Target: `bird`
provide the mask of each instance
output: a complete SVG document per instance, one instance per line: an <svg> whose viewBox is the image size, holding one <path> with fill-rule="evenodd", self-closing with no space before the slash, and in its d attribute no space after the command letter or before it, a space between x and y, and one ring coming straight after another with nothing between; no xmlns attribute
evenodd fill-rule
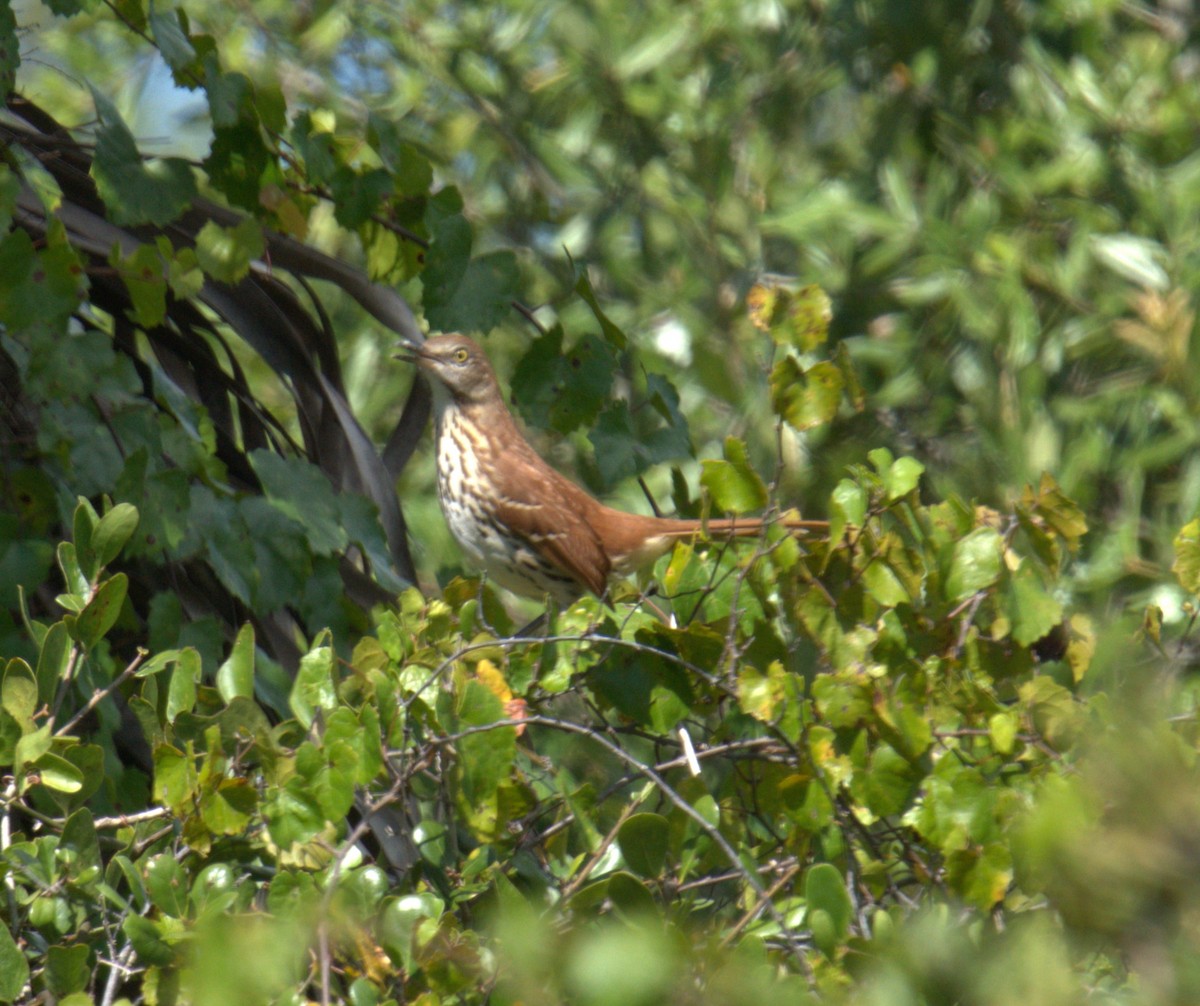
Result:
<svg viewBox="0 0 1200 1006"><path fill-rule="evenodd" d="M437 498L449 529L470 561L485 572L488 580L518 595L540 599L551 598L561 609L588 592L606 598L610 577L629 575L647 566L681 540L707 533L710 537L740 537L761 535L764 518L680 519L634 514L606 506L545 462L527 440L505 402L497 376L484 350L468 336L454 333L432 336L420 344L404 343L395 358L413 363L432 379L435 434ZM796 534L825 530L827 522L784 518L779 522Z"/></svg>

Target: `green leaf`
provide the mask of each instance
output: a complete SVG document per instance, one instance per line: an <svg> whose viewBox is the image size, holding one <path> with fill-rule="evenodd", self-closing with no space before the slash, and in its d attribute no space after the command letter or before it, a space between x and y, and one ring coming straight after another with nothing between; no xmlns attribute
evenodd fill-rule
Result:
<svg viewBox="0 0 1200 1006"><path fill-rule="evenodd" d="M91 950L85 943L73 945L53 945L48 948L46 954L46 966L44 974L47 986L57 1002L62 1002L67 996L81 991L86 987L91 976L89 965Z"/></svg>
<svg viewBox="0 0 1200 1006"><path fill-rule="evenodd" d="M330 185L334 200L334 215L338 223L349 229L354 229L365 223L378 212L382 203L393 191L392 175L382 167L358 171L343 166L334 174Z"/></svg>
<svg viewBox="0 0 1200 1006"><path fill-rule="evenodd" d="M1003 540L996 530L984 527L975 530L957 542L954 547L946 588L947 598L952 601L959 601L994 584L1000 575Z"/></svg>
<svg viewBox="0 0 1200 1006"><path fill-rule="evenodd" d="M48 723L32 733L27 733L23 735L16 745L15 759L14 763L19 770L24 770L38 761L49 752L53 742Z"/></svg>
<svg viewBox="0 0 1200 1006"><path fill-rule="evenodd" d="M885 557L876 555L870 560L863 570L863 582L871 596L883 607L893 607L900 604L908 603L911 599L908 592L896 574L887 563Z"/></svg>
<svg viewBox="0 0 1200 1006"><path fill-rule="evenodd" d="M764 483L748 462L745 442L733 437L727 437L724 446L725 461L707 460L702 462L701 484L710 494L718 509L739 515L762 508L767 503L767 492Z"/></svg>
<svg viewBox="0 0 1200 1006"><path fill-rule="evenodd" d="M848 934L853 915L853 906L842 875L834 865L827 863L819 863L809 868L805 880L805 894L809 912L822 911L827 914L832 926L832 933L836 941L841 942Z"/></svg>
<svg viewBox="0 0 1200 1006"><path fill-rule="evenodd" d="M993 745L997 752L1005 755L1010 754L1013 750L1019 724L1018 717L1011 712L1000 712L992 715L988 721L988 731Z"/></svg>
<svg viewBox="0 0 1200 1006"><path fill-rule="evenodd" d="M516 751L516 733L513 727L501 727L466 735L457 742L462 775L462 793L469 805L476 807L494 798L501 783L511 773ZM458 714L460 728L487 725L506 718L506 712L498 696L479 680L468 680L463 687Z"/></svg>
<svg viewBox="0 0 1200 1006"><path fill-rule="evenodd" d="M176 961L176 951L164 938L159 925L144 916L134 915L127 915L122 923L121 929L128 938L141 962L145 964L161 967L171 967Z"/></svg>
<svg viewBox="0 0 1200 1006"><path fill-rule="evenodd" d="M198 773L190 750L186 753L166 744L158 744L153 751L154 769L153 795L155 800L171 809L177 814L183 815L189 812L198 786Z"/></svg>
<svg viewBox="0 0 1200 1006"><path fill-rule="evenodd" d="M41 645L36 672L39 704L52 701L57 690L58 683L67 670L73 644L66 625L61 621L53 624L47 631Z"/></svg>
<svg viewBox="0 0 1200 1006"><path fill-rule="evenodd" d="M108 261L124 282L133 305L132 318L140 326L151 328L162 323L166 316L166 296L167 290L166 267L155 245L145 244L139 246L128 257L121 257L119 246L115 246Z"/></svg>
<svg viewBox="0 0 1200 1006"><path fill-rule="evenodd" d="M317 466L299 458L286 458L264 448L250 453L251 463L273 505L304 528L306 537L314 552L321 555L333 555L344 549L349 542L343 525L342 502L325 473Z"/></svg>
<svg viewBox="0 0 1200 1006"><path fill-rule="evenodd" d="M73 514L73 538L74 554L83 578L90 585L99 571L92 539L99 518L89 501L80 496Z"/></svg>
<svg viewBox="0 0 1200 1006"><path fill-rule="evenodd" d="M91 545L96 557L98 566L101 570L116 558L129 540L138 525L139 517L137 508L127 503L118 503L100 519L93 532Z"/></svg>
<svg viewBox="0 0 1200 1006"><path fill-rule="evenodd" d="M254 687L255 635L252 623L247 622L239 631L229 656L219 667L216 676L216 686L223 700L228 704L236 697L253 698Z"/></svg>
<svg viewBox="0 0 1200 1006"><path fill-rule="evenodd" d="M206 274L220 281L232 284L237 282L248 274L251 263L262 256L265 248L261 226L253 218L246 218L232 228L222 227L211 220L204 224L196 237L196 252L198 263Z"/></svg>
<svg viewBox="0 0 1200 1006"><path fill-rule="evenodd" d="M515 368L511 383L512 396L526 421L537 428L549 428L561 433L568 433L584 425L592 425L611 392L617 361L611 347L597 336L587 335L565 354L562 349L562 326L556 325L532 343Z"/></svg>
<svg viewBox="0 0 1200 1006"><path fill-rule="evenodd" d="M258 794L253 785L244 779L221 779L214 788L203 793L200 800L200 813L205 824L215 835L239 835L244 833L258 804Z"/></svg>
<svg viewBox="0 0 1200 1006"><path fill-rule="evenodd" d="M661 875L665 865L670 829L666 818L654 813L639 813L633 815L622 824L617 834L617 840L623 857L630 868L641 877L655 878Z"/></svg>
<svg viewBox="0 0 1200 1006"><path fill-rule="evenodd" d="M841 401L844 379L838 367L829 361L820 362L804 370L793 357L787 356L778 361L774 367L769 380L773 411L797 430L804 431L824 424L835 418Z"/></svg>
<svg viewBox="0 0 1200 1006"><path fill-rule="evenodd" d="M1173 542L1175 558L1171 568L1182 588L1192 594L1200 593L1200 517L1187 523L1176 535Z"/></svg>
<svg viewBox="0 0 1200 1006"><path fill-rule="evenodd" d="M310 727L317 709L334 710L337 706L337 696L333 675L336 657L332 647L328 644L329 634L327 630L320 634L313 646L301 659L289 700L291 709L303 726Z"/></svg>
<svg viewBox="0 0 1200 1006"><path fill-rule="evenodd" d="M601 307L588 276L586 267L571 262L576 275L574 290L589 307L600 326L604 337L612 347L618 351L624 350L627 345L627 336L608 316Z"/></svg>
<svg viewBox="0 0 1200 1006"><path fill-rule="evenodd" d="M272 156L265 146L257 124L240 119L236 126L215 128L209 155L203 165L211 184L233 204L251 212L261 211L261 195L264 175L273 164Z"/></svg>
<svg viewBox="0 0 1200 1006"><path fill-rule="evenodd" d="M162 226L176 219L197 197L197 189L191 166L179 158L142 159L133 137L112 102L93 88L92 93L99 122L91 171L100 195L108 209L113 222L121 225L149 223Z"/></svg>
<svg viewBox="0 0 1200 1006"><path fill-rule="evenodd" d="M0 687L0 706L19 722L32 724L32 717L38 706L38 690L37 679L32 668L23 659L15 658L9 660L3 674L3 681Z"/></svg>
<svg viewBox="0 0 1200 1006"><path fill-rule="evenodd" d="M200 680L202 668L200 653L193 647L188 647L181 650L172 672L167 694L166 713L167 721L173 723L180 713L189 712L195 707L197 696L197 686Z"/></svg>
<svg viewBox="0 0 1200 1006"><path fill-rule="evenodd" d="M425 314L431 325L442 331L470 331L487 333L501 323L510 313L512 301L517 297L519 290L519 272L515 255L508 251L498 251L471 259L460 281L448 296L443 292L430 296L427 291L424 301Z"/></svg>
<svg viewBox="0 0 1200 1006"><path fill-rule="evenodd" d="M802 351L812 351L824 344L828 336L829 325L833 316L830 299L823 289L815 284L810 284L790 295L785 324L772 328L771 333L777 342L789 344Z"/></svg>
<svg viewBox="0 0 1200 1006"><path fill-rule="evenodd" d="M1045 636L1063 620L1063 604L1045 589L1039 574L1029 560L1024 560L1010 578L1010 587L1006 599L1006 607L1012 626L1012 636L1020 645L1027 646Z"/></svg>
<svg viewBox="0 0 1200 1006"><path fill-rule="evenodd" d="M74 251L66 244L53 244L40 253L35 252L29 233L22 229L15 229L0 241L0 321L12 332L37 332L50 331L64 335L67 322L79 304L86 284L86 276ZM56 232L52 224L51 237Z"/></svg>
<svg viewBox="0 0 1200 1006"><path fill-rule="evenodd" d="M188 901L188 883L187 876L182 866L172 853L161 853L151 858L145 869L145 881L146 889L154 906L166 915L183 919L187 915Z"/></svg>
<svg viewBox="0 0 1200 1006"><path fill-rule="evenodd" d="M9 925L0 926L0 1001L12 1003L20 1000L30 977L29 965L24 955L17 946Z"/></svg>
<svg viewBox="0 0 1200 1006"><path fill-rule="evenodd" d="M902 457L892 462L884 476L884 483L887 494L886 499L889 503L906 496L916 488L924 471L924 466L918 461L910 457Z"/></svg>
<svg viewBox="0 0 1200 1006"><path fill-rule="evenodd" d="M126 597L128 586L128 578L125 573L118 573L103 582L75 621L72 634L85 650L91 650L107 633L115 623L119 616Z"/></svg>
<svg viewBox="0 0 1200 1006"><path fill-rule="evenodd" d="M257 126L258 122L253 85L245 75L235 71L225 72L220 71L216 56L205 58L205 84L213 126L217 129L233 128L242 125Z"/></svg>
<svg viewBox="0 0 1200 1006"><path fill-rule="evenodd" d="M613 874L608 883L608 896L614 908L623 917L636 923L658 914L657 906L652 895L642 882L627 872L620 871Z"/></svg>
<svg viewBox="0 0 1200 1006"><path fill-rule="evenodd" d="M763 722L769 723L774 722L779 712L780 705L786 698L785 672L780 661L772 661L765 673L747 663L743 664L738 674L738 703L742 711Z"/></svg>
<svg viewBox="0 0 1200 1006"><path fill-rule="evenodd" d="M179 71L189 67L196 58L196 51L189 40L184 26L181 22L181 12L174 10L163 11L151 5L148 21L152 36L163 58L172 70Z"/></svg>
<svg viewBox="0 0 1200 1006"><path fill-rule="evenodd" d="M847 526L861 528L865 522L869 495L863 487L848 479L841 479L831 495L830 542L839 542Z"/></svg>
<svg viewBox="0 0 1200 1006"><path fill-rule="evenodd" d="M38 774L43 785L52 790L68 794L78 793L82 788L84 781L83 772L75 765L58 755L48 752L41 755L32 766L32 770Z"/></svg>

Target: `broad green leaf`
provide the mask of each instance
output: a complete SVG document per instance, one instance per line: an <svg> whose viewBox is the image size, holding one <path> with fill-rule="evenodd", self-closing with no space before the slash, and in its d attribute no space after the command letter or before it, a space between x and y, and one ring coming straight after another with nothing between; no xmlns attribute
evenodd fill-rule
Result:
<svg viewBox="0 0 1200 1006"><path fill-rule="evenodd" d="M1181 586L1191 594L1200 594L1200 517L1187 523L1174 538L1175 559L1171 568Z"/></svg>
<svg viewBox="0 0 1200 1006"><path fill-rule="evenodd" d="M197 686L200 680L202 668L199 651L192 647L187 647L180 651L178 658L172 671L167 695L166 712L167 721L173 723L180 713L189 712L195 707L197 696Z"/></svg>
<svg viewBox="0 0 1200 1006"><path fill-rule="evenodd" d="M255 646L255 635L252 623L247 622L239 631L229 656L219 667L216 676L216 684L219 694L227 704L237 697L253 698Z"/></svg>
<svg viewBox="0 0 1200 1006"><path fill-rule="evenodd" d="M1006 608L1012 628L1013 638L1024 647L1045 636L1062 621L1063 613L1062 603L1045 589L1040 576L1028 559L1009 577L1009 588L1006 592Z"/></svg>
<svg viewBox="0 0 1200 1006"><path fill-rule="evenodd" d="M264 448L251 452L250 459L273 505L305 528L307 539L316 554L333 555L346 547L348 540L342 514L344 498L336 493L326 474L318 467L299 458L285 458Z"/></svg>
<svg viewBox="0 0 1200 1006"><path fill-rule="evenodd" d="M369 169L358 171L343 167L336 171L331 181L331 190L335 201L334 206L335 220L344 227L352 230L361 226L380 210L382 203L393 191L393 182L391 174L382 168Z"/></svg>
<svg viewBox="0 0 1200 1006"><path fill-rule="evenodd" d="M617 834L617 840L623 857L630 868L641 877L654 878L661 874L665 865L668 846L669 828L667 819L656 813L636 813L622 824Z"/></svg>
<svg viewBox="0 0 1200 1006"><path fill-rule="evenodd" d="M984 911L990 911L1004 898L1013 879L1013 867L1012 856L1006 844L996 842L985 845L981 851L972 850L960 855L964 863L951 862L951 871L957 873L961 870L963 874L958 884L967 902Z"/></svg>
<svg viewBox="0 0 1200 1006"><path fill-rule="evenodd" d="M79 792L84 782L84 776L79 768L64 758L50 751L41 755L31 767L31 771L36 772L44 786L61 793L70 794Z"/></svg>
<svg viewBox="0 0 1200 1006"><path fill-rule="evenodd" d="M514 370L511 383L512 395L524 418L533 426L568 433L584 425L591 425L607 401L612 387L617 361L611 346L594 335L583 336L569 351L563 352L561 326L556 326L533 342Z"/></svg>
<svg viewBox="0 0 1200 1006"><path fill-rule="evenodd" d="M889 503L906 496L916 488L924 471L924 466L918 461L910 457L901 457L892 463L884 476L884 481L887 494L886 498Z"/></svg>
<svg viewBox="0 0 1200 1006"><path fill-rule="evenodd" d="M201 228L196 239L196 253L198 264L207 275L226 283L235 283L245 277L249 271L251 263L262 256L265 248L261 227L254 219L246 218L232 228L223 227L210 220Z"/></svg>
<svg viewBox="0 0 1200 1006"><path fill-rule="evenodd" d="M73 539L74 555L83 578L90 585L95 579L99 570L96 554L92 544L92 539L100 518L87 498L79 497L78 501L73 513Z"/></svg>
<svg viewBox="0 0 1200 1006"><path fill-rule="evenodd" d="M863 571L863 582L871 596L883 607L892 607L909 602L911 599L908 592L895 573L888 565L885 558L877 556L869 560Z"/></svg>
<svg viewBox="0 0 1200 1006"><path fill-rule="evenodd" d="M772 661L765 672L759 670L748 663L743 664L738 674L738 703L742 711L763 722L771 723L775 721L779 714L779 705L786 699L785 672L780 661Z"/></svg>
<svg viewBox="0 0 1200 1006"><path fill-rule="evenodd" d="M498 251L471 259L459 282L447 299L426 296L424 302L426 316L432 325L443 331L474 331L487 333L501 323L511 312L511 304L519 291L519 272L515 255L508 251Z"/></svg>
<svg viewBox="0 0 1200 1006"><path fill-rule="evenodd" d="M323 632L309 652L302 657L289 700L291 708L297 718L306 728L311 725L317 709L332 710L337 707L337 696L333 675L336 657L329 643L329 632Z"/></svg>
<svg viewBox="0 0 1200 1006"><path fill-rule="evenodd" d="M186 29L181 23L181 12L174 10L161 10L152 5L149 12L148 23L155 42L163 58L174 71L180 71L190 66L197 56L196 51L187 37Z"/></svg>
<svg viewBox="0 0 1200 1006"><path fill-rule="evenodd" d="M110 100L93 87L92 94L99 122L91 171L100 195L106 205L114 223L165 225L178 217L198 195L191 166L180 158L163 158L143 159L139 153L133 136Z"/></svg>
<svg viewBox="0 0 1200 1006"><path fill-rule="evenodd" d="M155 800L182 815L190 811L199 781L194 759L190 751L184 752L170 745L160 744L154 750L154 777L153 794Z"/></svg>
<svg viewBox="0 0 1200 1006"><path fill-rule="evenodd" d="M92 649L110 630L119 616L126 597L128 586L128 576L122 572L114 575L101 584L92 598L80 613L74 624L72 636L87 650Z"/></svg>
<svg viewBox="0 0 1200 1006"><path fill-rule="evenodd" d="M39 703L45 703L52 700L57 690L58 684L66 670L69 662L73 645L66 624L60 621L50 626L44 638L40 649L36 673Z"/></svg>
<svg viewBox="0 0 1200 1006"><path fill-rule="evenodd" d="M35 251L29 232L16 228L0 241L0 321L12 332L44 333L53 332L65 338L68 321L79 305L86 287L86 275L75 251L52 224L48 238L54 240L40 252Z"/></svg>
<svg viewBox="0 0 1200 1006"><path fill-rule="evenodd" d="M88 985L92 970L88 967L91 954L90 948L83 944L66 945L57 944L47 948L44 978L48 988L55 998L56 1003L61 1003L72 994L80 992Z"/></svg>
<svg viewBox="0 0 1200 1006"><path fill-rule="evenodd" d="M200 800L200 814L206 826L216 835L239 835L244 833L258 804L258 793L254 786L245 779L221 779L215 787L202 793Z"/></svg>
<svg viewBox="0 0 1200 1006"><path fill-rule="evenodd" d="M847 526L861 528L865 522L868 500L867 492L858 484L848 479L841 479L831 495L830 520L830 542L840 541Z"/></svg>
<svg viewBox="0 0 1200 1006"><path fill-rule="evenodd" d="M159 924L146 917L137 915L127 915L122 923L121 929L128 938L138 957L144 964L165 967L173 965L176 961L176 951L167 941Z"/></svg>
<svg viewBox="0 0 1200 1006"><path fill-rule="evenodd" d="M234 205L251 212L261 211L262 201L263 177L273 165L272 153L265 147L258 124L241 119L233 126L215 128L209 154L203 165L209 181Z"/></svg>
<svg viewBox="0 0 1200 1006"><path fill-rule="evenodd" d="M382 912L379 924L379 939L384 949L396 964L411 970L418 948L415 939L419 924L425 920L437 920L443 915L444 907L440 900L430 891L389 899Z"/></svg>
<svg viewBox="0 0 1200 1006"><path fill-rule="evenodd" d="M145 868L145 887L154 906L166 915L182 919L187 915L188 899L188 878L182 866L173 854L168 852L153 856Z"/></svg>
<svg viewBox="0 0 1200 1006"><path fill-rule="evenodd" d="M766 488L761 479L748 462L745 442L733 437L727 437L724 446L725 461L707 460L702 461L701 483L710 494L717 508L723 511L740 515L764 507L767 501Z"/></svg>
<svg viewBox="0 0 1200 1006"><path fill-rule="evenodd" d="M14 763L18 770L24 771L29 766L35 763L49 752L53 742L49 725L44 725L32 733L25 733L16 744Z"/></svg>
<svg viewBox="0 0 1200 1006"><path fill-rule="evenodd" d="M949 573L946 584L947 598L952 601L959 601L994 584L1000 575L1003 541L998 532L991 528L984 527L975 530L955 544Z"/></svg>
<svg viewBox="0 0 1200 1006"><path fill-rule="evenodd" d="M844 380L841 372L836 365L827 361L820 362L804 370L793 357L787 356L776 363L770 376L772 409L797 430L804 431L827 423L834 418L840 405Z"/></svg>
<svg viewBox="0 0 1200 1006"><path fill-rule="evenodd" d="M658 909L653 897L644 884L628 872L620 871L613 874L608 883L608 896L614 908L625 918L635 923L657 915Z"/></svg>
<svg viewBox="0 0 1200 1006"><path fill-rule="evenodd" d="M805 878L805 893L809 912L822 911L826 913L831 924L834 940L840 942L846 938L853 915L853 907L843 876L836 867L828 863L819 863L809 868Z"/></svg>
<svg viewBox="0 0 1200 1006"><path fill-rule="evenodd" d="M162 323L166 316L167 268L157 248L150 244L139 245L129 256L121 256L119 247L115 246L108 261L124 282L133 306L132 316L139 326L151 328Z"/></svg>
<svg viewBox="0 0 1200 1006"><path fill-rule="evenodd" d="M25 956L16 944L9 925L0 926L0 1001L13 1003L19 1001L30 977L30 969Z"/></svg>
<svg viewBox="0 0 1200 1006"><path fill-rule="evenodd" d="M38 706L38 690L37 679L32 668L22 658L12 658L7 663L0 688L0 706L20 723L29 723L32 729L32 717Z"/></svg>
<svg viewBox="0 0 1200 1006"><path fill-rule="evenodd" d="M1019 725L1019 721L1016 715L1011 712L1000 712L992 715L988 721L988 731L993 745L998 752L1006 755L1012 753Z"/></svg>
<svg viewBox="0 0 1200 1006"><path fill-rule="evenodd" d="M99 568L104 568L116 558L134 533L138 523L139 517L137 508L127 503L118 503L101 518L94 530L91 543Z"/></svg>

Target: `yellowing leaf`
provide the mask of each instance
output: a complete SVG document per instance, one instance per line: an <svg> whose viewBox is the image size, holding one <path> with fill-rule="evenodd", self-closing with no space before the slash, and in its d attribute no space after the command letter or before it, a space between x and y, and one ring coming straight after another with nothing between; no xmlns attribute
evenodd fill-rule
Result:
<svg viewBox="0 0 1200 1006"><path fill-rule="evenodd" d="M491 660L485 658L478 661L475 667L475 676L484 686L505 704L510 703L513 699L513 693L502 673Z"/></svg>

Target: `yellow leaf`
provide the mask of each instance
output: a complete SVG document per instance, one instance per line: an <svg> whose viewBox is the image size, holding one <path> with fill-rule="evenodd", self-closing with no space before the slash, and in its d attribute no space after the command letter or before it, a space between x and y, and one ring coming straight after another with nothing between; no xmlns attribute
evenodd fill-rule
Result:
<svg viewBox="0 0 1200 1006"><path fill-rule="evenodd" d="M502 701L506 705L513 700L513 694L502 673L490 659L485 658L478 661L475 667L475 678Z"/></svg>

